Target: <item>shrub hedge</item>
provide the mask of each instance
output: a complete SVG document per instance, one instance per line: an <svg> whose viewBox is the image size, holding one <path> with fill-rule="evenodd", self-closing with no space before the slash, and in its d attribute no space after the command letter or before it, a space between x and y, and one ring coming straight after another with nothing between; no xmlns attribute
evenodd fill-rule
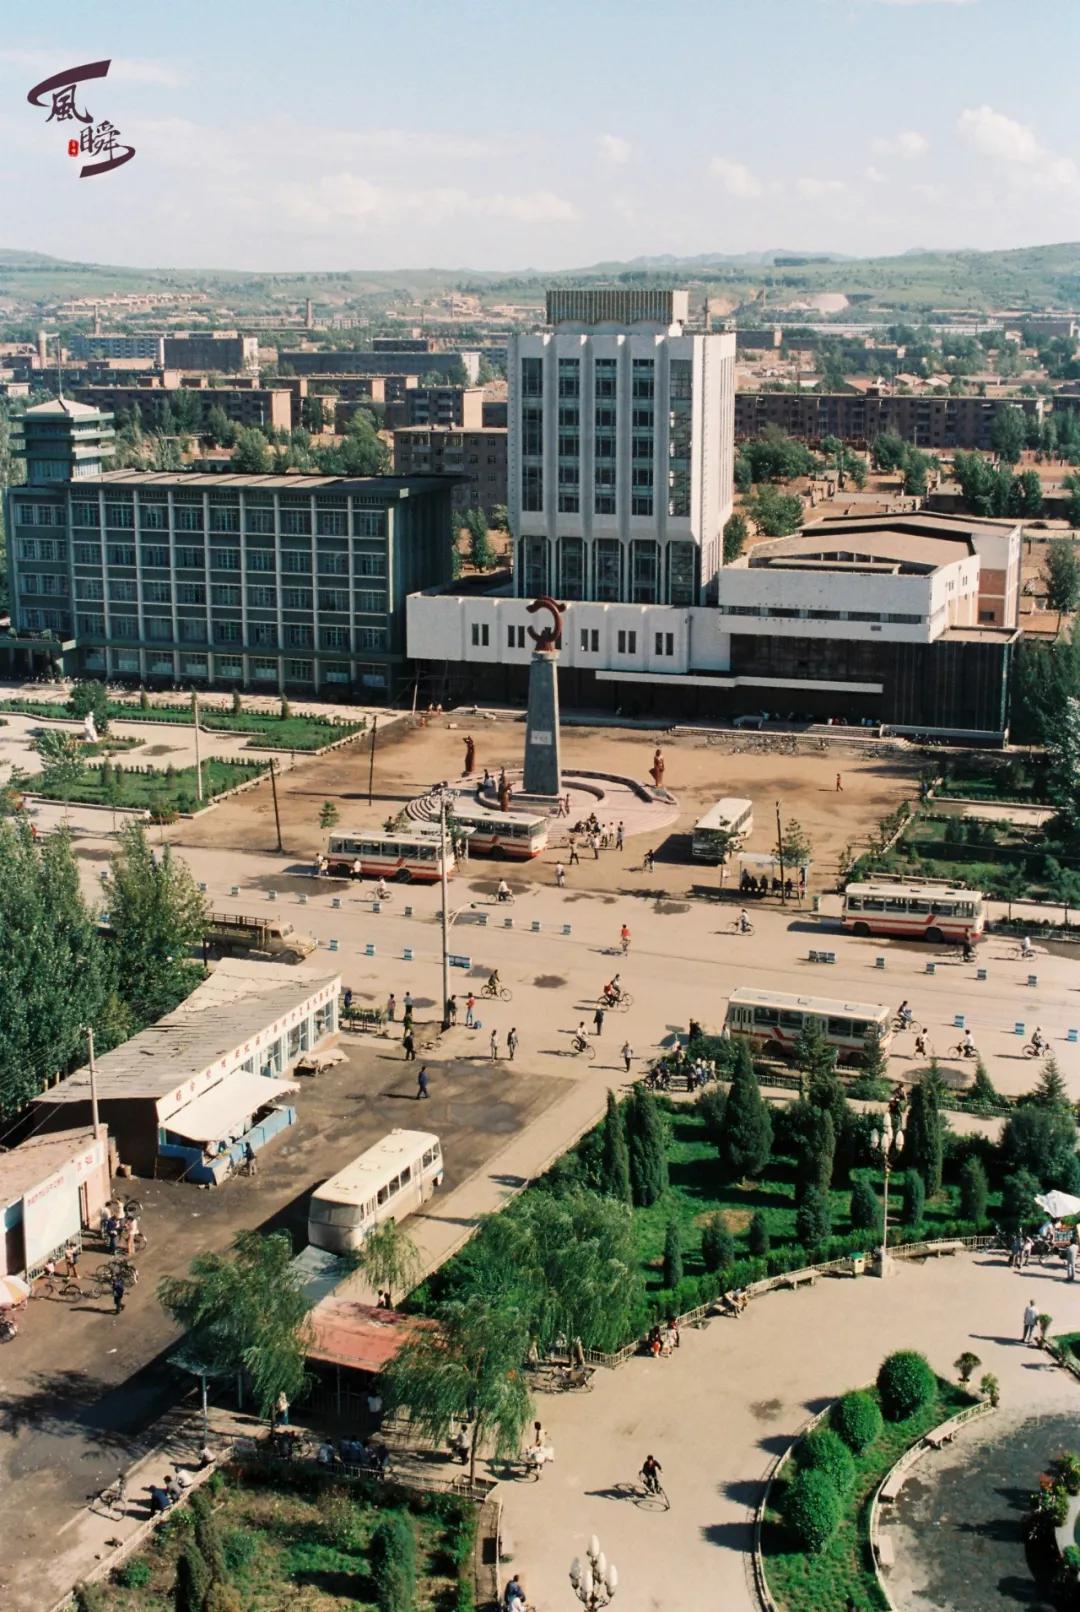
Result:
<svg viewBox="0 0 1080 1612"><path fill-rule="evenodd" d="M892 1421L905 1420L929 1402L936 1394L936 1379L925 1357L916 1351L900 1350L887 1356L878 1371L877 1385L885 1416Z"/></svg>
<svg viewBox="0 0 1080 1612"><path fill-rule="evenodd" d="M855 1477L855 1465L849 1448L835 1431L826 1426L820 1426L809 1433L797 1446L794 1457L797 1467L802 1470L822 1472L829 1477L840 1495L846 1495L853 1486Z"/></svg>
<svg viewBox="0 0 1080 1612"><path fill-rule="evenodd" d="M883 1427L883 1419L877 1402L864 1390L852 1390L841 1397L832 1408L831 1424L849 1449L859 1454L879 1437Z"/></svg>
<svg viewBox="0 0 1080 1612"><path fill-rule="evenodd" d="M782 1514L785 1525L805 1551L815 1553L821 1551L835 1532L839 1524L843 1508L839 1492L831 1478L822 1470L802 1468L785 1490L782 1503Z"/></svg>

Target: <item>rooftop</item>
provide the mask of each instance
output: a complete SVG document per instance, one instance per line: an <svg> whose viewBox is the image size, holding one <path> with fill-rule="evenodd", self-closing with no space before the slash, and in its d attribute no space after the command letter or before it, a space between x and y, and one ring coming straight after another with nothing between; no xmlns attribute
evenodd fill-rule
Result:
<svg viewBox="0 0 1080 1612"><path fill-rule="evenodd" d="M860 564L899 570L927 571L951 564L958 559L957 542L965 539L965 532L955 532L951 540L894 529L890 521L876 527L865 523L836 530L835 523L805 530L800 534L756 544L749 554L750 567L781 567L791 564L856 566ZM967 540L963 552L973 552Z"/></svg>
<svg viewBox="0 0 1080 1612"><path fill-rule="evenodd" d="M436 1325L431 1319L367 1305L334 1294L320 1301L309 1314L312 1338L306 1352L309 1358L373 1374L380 1372L393 1360L407 1342Z"/></svg>
<svg viewBox="0 0 1080 1612"><path fill-rule="evenodd" d="M95 407L66 398L54 400L36 405L25 410L24 417L42 418L66 416L74 418L100 415L101 411Z"/></svg>
<svg viewBox="0 0 1080 1612"><path fill-rule="evenodd" d="M960 541L966 536L1001 536L1004 531L1014 528L1018 523L1011 518L1002 520L982 519L962 514L920 513L878 516L859 515L812 523L803 529L806 533L827 527L831 534L847 531L880 531L938 537Z"/></svg>
<svg viewBox="0 0 1080 1612"><path fill-rule="evenodd" d="M448 478L441 476L403 476L390 474L382 476L356 477L337 475L215 473L206 475L188 472L141 471L123 469L104 472L101 476L87 479L82 485L99 482L112 486L151 487L183 487L212 489L314 491L323 490L395 493L448 488Z"/></svg>
<svg viewBox="0 0 1080 1612"><path fill-rule="evenodd" d="M15 1148L0 1152L0 1204L12 1202L53 1174L94 1140L92 1127L84 1127L30 1138Z"/></svg>
<svg viewBox="0 0 1080 1612"><path fill-rule="evenodd" d="M97 1060L97 1085L101 1100L136 1098L156 1100L174 1091L184 1080L210 1067L267 1027L304 1004L320 989L334 985L339 975L310 967L227 959L219 963L211 975L172 1013ZM89 1070L80 1069L35 1100L49 1104L85 1102L90 1094Z"/></svg>

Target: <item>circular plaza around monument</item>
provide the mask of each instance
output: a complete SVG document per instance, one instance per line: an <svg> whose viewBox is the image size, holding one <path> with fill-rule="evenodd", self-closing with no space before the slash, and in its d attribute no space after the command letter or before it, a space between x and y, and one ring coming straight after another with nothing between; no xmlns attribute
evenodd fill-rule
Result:
<svg viewBox="0 0 1080 1612"><path fill-rule="evenodd" d="M522 773L514 768L499 774L481 771L447 783L445 787L450 796L494 812L500 811L500 781L504 777L509 789L509 811L517 813L551 816L551 831L561 827L568 833L587 832L585 825L594 816L601 830L614 837L621 822L625 837L642 836L655 837L677 820L680 809L677 800L664 789L656 790L627 776L570 769L563 770L561 796L565 809L554 808L548 803L538 804L521 791ZM419 820L438 818L438 792L411 800L406 810L409 817Z"/></svg>

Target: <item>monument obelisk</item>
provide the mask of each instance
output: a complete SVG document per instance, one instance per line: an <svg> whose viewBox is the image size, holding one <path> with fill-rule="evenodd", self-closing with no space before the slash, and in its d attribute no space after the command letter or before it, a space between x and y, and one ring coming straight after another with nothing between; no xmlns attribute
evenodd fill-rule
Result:
<svg viewBox="0 0 1080 1612"><path fill-rule="evenodd" d="M557 670L562 631L562 612L554 600L544 595L528 606L530 613L546 609L552 616L552 625L538 633L532 628L527 629L535 645L530 666L523 782L523 794L528 797L549 798L554 805L561 792L560 727Z"/></svg>

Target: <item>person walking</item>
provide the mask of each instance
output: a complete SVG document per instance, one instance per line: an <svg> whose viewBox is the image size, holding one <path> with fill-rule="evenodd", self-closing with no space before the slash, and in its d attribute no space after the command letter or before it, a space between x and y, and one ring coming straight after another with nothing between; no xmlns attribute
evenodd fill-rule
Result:
<svg viewBox="0 0 1080 1612"><path fill-rule="evenodd" d="M836 775L835 784L835 788L836 792L843 792L843 788L841 775L838 771Z"/></svg>
<svg viewBox="0 0 1080 1612"><path fill-rule="evenodd" d="M67 1265L68 1276L78 1282L78 1263L81 1256L81 1250L76 1242L72 1241L65 1246L65 1257Z"/></svg>
<svg viewBox="0 0 1080 1612"><path fill-rule="evenodd" d="M620 944L623 955L628 953L631 941L631 933L628 925L624 922L621 927L620 932Z"/></svg>
<svg viewBox="0 0 1080 1612"><path fill-rule="evenodd" d="M426 1066L421 1066L417 1079L417 1087L416 1100L429 1099L429 1078Z"/></svg>
<svg viewBox="0 0 1080 1612"><path fill-rule="evenodd" d="M407 1027L404 1033L402 1041L405 1061L411 1061L415 1060L415 1039L411 1027Z"/></svg>
<svg viewBox="0 0 1080 1612"><path fill-rule="evenodd" d="M1067 1246L1066 1251L1067 1275L1066 1280L1073 1283L1076 1278L1076 1269L1078 1248L1075 1228L1073 1234Z"/></svg>
<svg viewBox="0 0 1080 1612"><path fill-rule="evenodd" d="M511 1027L507 1035L507 1047L509 1060L514 1061L516 1050L518 1043L518 1033L515 1027Z"/></svg>
<svg viewBox="0 0 1080 1612"><path fill-rule="evenodd" d="M564 888L566 876L565 869L560 861L555 868L555 879L557 887L560 889Z"/></svg>
<svg viewBox="0 0 1080 1612"><path fill-rule="evenodd" d="M569 853L569 865L572 866L579 863L580 859L575 838L572 834L568 839Z"/></svg>
<svg viewBox="0 0 1080 1612"><path fill-rule="evenodd" d="M1030 1298L1024 1311L1023 1318L1023 1329L1022 1342L1031 1345L1038 1316L1034 1298Z"/></svg>
<svg viewBox="0 0 1080 1612"><path fill-rule="evenodd" d="M114 1304L114 1314L118 1315L124 1309L125 1289L125 1284L122 1276L118 1273L114 1276L111 1287L111 1291Z"/></svg>
<svg viewBox="0 0 1080 1612"><path fill-rule="evenodd" d="M458 1008L456 995L452 994L447 1000L446 1009L446 1015L447 1021L450 1026L455 1026L457 1022L457 1016Z"/></svg>
<svg viewBox="0 0 1080 1612"><path fill-rule="evenodd" d="M388 996L386 1011L387 1019L389 1023L395 1022L397 1005L394 993L392 993Z"/></svg>
<svg viewBox="0 0 1080 1612"><path fill-rule="evenodd" d="M623 1045L621 1052L624 1061L625 1071L628 1076L630 1074L634 1050L628 1039Z"/></svg>
<svg viewBox="0 0 1080 1612"><path fill-rule="evenodd" d="M591 843L594 855L594 860L599 860L600 854L600 836L598 832L594 832L591 838Z"/></svg>
<svg viewBox="0 0 1080 1612"><path fill-rule="evenodd" d="M290 1419L290 1403L283 1389L276 1398L274 1409L274 1418L275 1426L282 1427L288 1427Z"/></svg>
<svg viewBox="0 0 1080 1612"><path fill-rule="evenodd" d="M651 849L644 853L643 862L643 871L652 875L654 868L654 853Z"/></svg>
<svg viewBox="0 0 1080 1612"><path fill-rule="evenodd" d="M602 1033L605 1016L605 1012L602 1006L598 1006L594 1014L594 1024L596 1037L599 1037Z"/></svg>
<svg viewBox="0 0 1080 1612"><path fill-rule="evenodd" d="M475 1010L476 1000L474 995L470 989L466 1002L466 1014L465 1023L466 1027L474 1027L475 1021Z"/></svg>
<svg viewBox="0 0 1080 1612"><path fill-rule="evenodd" d="M414 1008L414 1002L410 992L407 990L403 999L403 1008L405 1017L411 1020L413 1016Z"/></svg>
<svg viewBox="0 0 1080 1612"><path fill-rule="evenodd" d="M490 1047L490 1056L492 1061L497 1061L498 1055L498 1040L497 1033L494 1026L490 1033L489 1045Z"/></svg>
<svg viewBox="0 0 1080 1612"><path fill-rule="evenodd" d="M624 840L625 830L624 823L621 819L617 824L616 835L616 850L621 851L624 847Z"/></svg>

